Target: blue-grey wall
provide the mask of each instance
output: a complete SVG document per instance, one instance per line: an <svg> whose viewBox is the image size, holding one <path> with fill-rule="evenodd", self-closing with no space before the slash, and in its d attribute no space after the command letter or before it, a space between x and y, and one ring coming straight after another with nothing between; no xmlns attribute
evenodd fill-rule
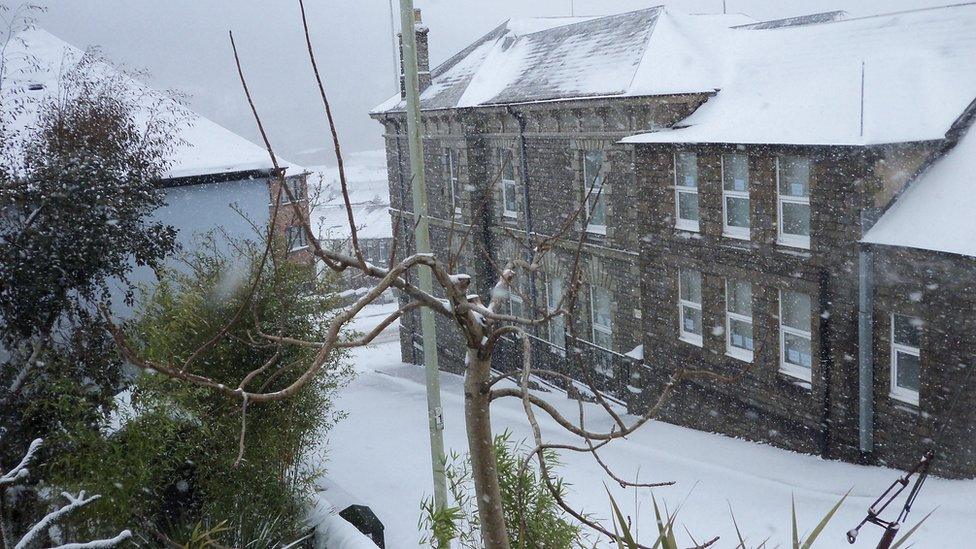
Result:
<svg viewBox="0 0 976 549"><path fill-rule="evenodd" d="M245 238L256 240L264 237L255 231L254 227L265 228L270 221L269 206L270 197L266 178L173 187L166 190L166 205L155 211L154 218L177 229L177 241L184 252L198 247L201 236L211 231L217 231L215 235L220 246L227 249L227 238ZM122 289L118 285L112 291L112 309L119 317L130 317L134 309L124 303ZM130 283L153 285L157 280L151 269L143 267L134 270L130 276ZM166 264L174 268L186 270L186 266L171 258Z"/></svg>

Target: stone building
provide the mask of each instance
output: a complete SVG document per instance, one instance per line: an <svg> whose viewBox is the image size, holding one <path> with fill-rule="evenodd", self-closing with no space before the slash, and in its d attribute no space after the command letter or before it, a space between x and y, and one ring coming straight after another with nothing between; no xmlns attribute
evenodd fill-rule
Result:
<svg viewBox="0 0 976 549"><path fill-rule="evenodd" d="M905 279L866 276L889 262L900 265L919 254L932 265L928 278L972 271L972 261L914 250L909 244L861 244L872 224L924 172L949 150L969 126L976 89L976 4L858 18L836 12L759 23L740 15L682 15L661 7L606 17L510 20L430 72L421 94L433 247L439 257L457 257L456 269L471 275L483 296L506 259L526 254L527 236L554 235L580 207L590 222L573 224L542 274L525 280L509 301L512 312L544 311L560 300L561 283L581 238L584 287L574 324L554 323L534 333L535 362L595 382L635 410L644 409L673 370L692 369L717 374L685 380L662 414L669 421L841 459L909 466L942 425L953 386L948 372L976 360L966 340L964 300L948 300L939 325L951 344L929 354L917 342L938 341L924 327L932 313L907 297L904 314L892 312ZM396 96L371 113L386 129L393 219L412 217L402 97ZM976 476L972 434L935 466L946 475ZM459 371L465 347L445 320L438 319L441 364ZM420 323L412 316L402 321L402 350L406 360L418 359ZM966 392L953 429L969 428L974 389ZM421 72L426 71L428 28L417 26ZM583 349L583 371L568 367L565 348ZM500 353L498 368L506 369L520 354L514 344ZM890 391L891 356L900 359L904 373ZM888 333L899 333L898 354L891 354ZM406 232L395 235L408 250L412 240Z"/></svg>

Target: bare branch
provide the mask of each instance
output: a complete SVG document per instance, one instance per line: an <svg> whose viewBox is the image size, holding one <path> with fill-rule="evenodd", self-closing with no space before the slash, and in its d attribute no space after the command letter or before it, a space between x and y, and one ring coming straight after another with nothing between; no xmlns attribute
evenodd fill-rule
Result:
<svg viewBox="0 0 976 549"><path fill-rule="evenodd" d="M349 195L340 143L335 123L329 101L327 97L315 58L312 44L303 0L299 0L302 22L309 58L327 117L332 136L337 161L340 184L347 215L353 251L360 265L365 268L366 262L359 244L356 225Z"/></svg>

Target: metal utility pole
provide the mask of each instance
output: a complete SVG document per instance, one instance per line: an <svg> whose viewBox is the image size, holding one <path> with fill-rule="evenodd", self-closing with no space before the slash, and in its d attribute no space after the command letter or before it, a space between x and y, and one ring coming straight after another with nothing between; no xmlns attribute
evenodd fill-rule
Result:
<svg viewBox="0 0 976 549"><path fill-rule="evenodd" d="M411 182L415 227L415 241L416 253L431 253L429 234L429 225L420 113L418 64L413 0L400 0L401 24L407 119L407 128L411 173ZM447 491L444 471L443 420L440 395L436 329L434 312L424 306L421 310L421 325L423 337L423 349L426 374L427 395L434 488L435 509L444 509L447 504ZM418 272L420 290L432 294L432 272L428 267L420 266Z"/></svg>

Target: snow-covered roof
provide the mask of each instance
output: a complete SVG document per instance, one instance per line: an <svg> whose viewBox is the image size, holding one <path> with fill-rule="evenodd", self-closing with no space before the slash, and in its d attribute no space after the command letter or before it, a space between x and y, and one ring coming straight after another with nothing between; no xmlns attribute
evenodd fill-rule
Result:
<svg viewBox="0 0 976 549"><path fill-rule="evenodd" d="M267 170L273 167L266 149L203 117L187 111L190 118L187 125L181 126L179 135L185 143L179 145L173 153L171 166L166 176L172 178L213 175L256 170ZM57 93L61 75L75 68L85 55L82 50L41 29L31 29L20 33L11 41L5 54L6 74L11 88L17 87L27 89L30 99L25 110L11 125L22 128L31 125L37 114L39 104L44 98ZM171 100L164 94L150 88L138 80L126 77L126 85L147 107L145 113L136 113L136 117L149 115L150 105L157 102ZM125 76L122 72L106 63L99 61L89 68L109 77ZM288 168L290 173L300 172L305 169L279 158L279 165ZM31 91L30 86L44 88Z"/></svg>
<svg viewBox="0 0 976 549"><path fill-rule="evenodd" d="M432 85L421 94L421 109L430 110L609 96L634 96L713 91L720 83L714 63L724 48L731 26L753 22L744 15L685 15L656 7L611 16L578 18L540 18L508 21L432 71ZM396 95L376 108L373 113L404 110L404 102Z"/></svg>
<svg viewBox="0 0 976 549"><path fill-rule="evenodd" d="M805 25L766 29L744 26L733 31L722 76L717 75L719 92L674 129L632 136L623 141L633 143L748 143L830 145L866 145L941 139L976 94L976 4L971 3Z"/></svg>
<svg viewBox="0 0 976 549"><path fill-rule="evenodd" d="M919 176L915 179L863 238L863 243L905 247L958 254L976 258L976 129L971 128L949 152L934 162Z"/></svg>
<svg viewBox="0 0 976 549"><path fill-rule="evenodd" d="M392 238L393 233L390 212L389 186L385 162L385 150L354 153L344 165L359 238L368 239ZM343 240L350 237L347 215L340 188L337 168L330 166L309 168L313 172L309 177L310 185L319 185L317 194L313 189L312 196L318 199L311 212L311 226L319 235L320 239Z"/></svg>

